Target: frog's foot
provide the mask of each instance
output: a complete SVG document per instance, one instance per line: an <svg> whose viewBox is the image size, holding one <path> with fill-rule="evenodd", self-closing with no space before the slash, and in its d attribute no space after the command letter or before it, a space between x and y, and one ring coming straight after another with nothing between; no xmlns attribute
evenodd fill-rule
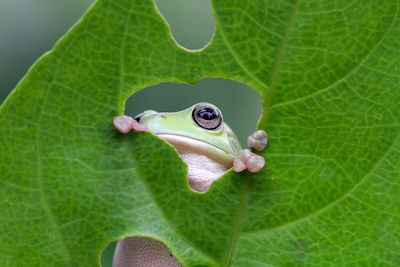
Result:
<svg viewBox="0 0 400 267"><path fill-rule="evenodd" d="M252 135L248 137L248 144L249 148L253 148L258 151L262 151L266 146L268 142L268 134L263 130L256 130Z"/></svg>
<svg viewBox="0 0 400 267"><path fill-rule="evenodd" d="M131 117L130 116L122 115L123 116L118 116L114 117L113 122L115 127L122 133L129 133L132 129L136 131L147 131L148 129L146 126L141 124L135 120Z"/></svg>
<svg viewBox="0 0 400 267"><path fill-rule="evenodd" d="M251 172L257 172L261 170L264 167L265 163L265 159L261 156L255 154L246 149L239 151L239 156L235 158L233 164L233 168L235 172L240 172L246 169L247 169Z"/></svg>
<svg viewBox="0 0 400 267"><path fill-rule="evenodd" d="M264 167L265 163L265 159L261 156L255 154L249 151L249 149L244 149L239 152L239 156L235 158L233 164L233 168L235 172L240 172L247 169L251 172L258 172ZM268 134L263 130L259 130L254 132L251 136L248 137L248 144L249 148L253 148L258 151L262 151L266 146L268 142Z"/></svg>

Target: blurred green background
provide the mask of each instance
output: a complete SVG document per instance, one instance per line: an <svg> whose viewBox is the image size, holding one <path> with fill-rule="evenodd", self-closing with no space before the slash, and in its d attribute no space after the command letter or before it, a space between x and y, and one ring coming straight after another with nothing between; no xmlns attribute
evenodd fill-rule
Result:
<svg viewBox="0 0 400 267"><path fill-rule="evenodd" d="M51 50L56 41L65 34L70 27L74 25L94 1L90 0L0 0L0 104L4 100L36 60L47 51ZM254 132L261 110L261 102L257 93L246 85L230 80L215 78L205 78L194 86L182 84L164 83L147 88L136 93L127 100L125 113L131 115L137 114L147 109L151 109L159 111L179 111L201 101L213 103L220 108L224 116L224 120L230 125L237 135L243 146L246 146L247 136ZM188 49L199 49L205 46L212 38L215 27L210 0L155 0L157 6L164 17L169 23L173 37L180 45ZM102 258L104 267L111 263L112 247L107 250L108 256Z"/></svg>

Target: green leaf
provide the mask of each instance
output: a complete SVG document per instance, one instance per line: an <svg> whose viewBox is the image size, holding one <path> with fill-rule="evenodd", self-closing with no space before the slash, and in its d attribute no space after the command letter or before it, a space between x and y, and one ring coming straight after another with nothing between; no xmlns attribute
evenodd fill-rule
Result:
<svg viewBox="0 0 400 267"><path fill-rule="evenodd" d="M353 2L346 0L283 1L245 0L213 2L216 32L211 44L202 51L190 52L178 47L170 36L168 27L157 11L152 1L134 0L99 0L50 52L36 62L0 109L0 211L0 262L6 266L93 266L99 262L99 254L109 242L132 234L149 236L165 242L185 266L229 266L306 265L400 265L400 206L397 199L400 194L400 37L399 2L394 0ZM268 130L270 137L268 149L261 153L266 158L267 168L257 174L229 172L204 195L188 190L185 165L171 146L148 133L119 134L112 125L113 116L123 113L124 102L134 91L165 81L195 83L203 77L223 77L249 84L260 93L264 106L259 128Z"/></svg>

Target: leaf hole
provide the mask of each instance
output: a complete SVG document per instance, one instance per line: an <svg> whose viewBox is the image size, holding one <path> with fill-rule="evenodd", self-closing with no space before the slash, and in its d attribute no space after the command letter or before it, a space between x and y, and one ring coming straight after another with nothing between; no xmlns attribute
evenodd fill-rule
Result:
<svg viewBox="0 0 400 267"><path fill-rule="evenodd" d="M190 121L184 127L184 132L180 127L187 122L183 121L176 125L178 133L174 136L166 136L166 141L173 145L180 156L187 166L187 177L190 188L198 192L206 192L212 183L232 168L233 158L241 148L247 148L247 139L255 130L262 107L260 98L257 92L245 84L231 80L218 78L206 78L199 81L196 85L180 84L168 82L148 87L132 95L126 102L125 114L133 117L147 110L151 110L159 112L180 112L201 102L206 102L214 105L222 112L223 121L233 130L241 145L237 145L235 137L219 138L206 130L202 132L197 131L197 127L190 128ZM207 148L204 144L214 144ZM225 128L226 133L230 130ZM221 152L226 150L227 154ZM172 121L173 124L179 121ZM212 142L219 142L218 145ZM191 115L189 120L193 120Z"/></svg>
<svg viewBox="0 0 400 267"><path fill-rule="evenodd" d="M114 266L118 267L123 266L131 266L132 263L136 263L140 266L152 266L156 263L161 263L166 266L183 266L174 256L166 244L158 240L152 238L140 236L135 236L133 237L127 237L117 242L110 243L103 251L101 255L101 267L110 267Z"/></svg>
<svg viewBox="0 0 400 267"><path fill-rule="evenodd" d="M170 28L171 35L177 44L177 45L185 48L189 50L197 50L202 49L210 43L214 33L216 24L212 12L211 2L208 0L155 0L155 4L160 13Z"/></svg>

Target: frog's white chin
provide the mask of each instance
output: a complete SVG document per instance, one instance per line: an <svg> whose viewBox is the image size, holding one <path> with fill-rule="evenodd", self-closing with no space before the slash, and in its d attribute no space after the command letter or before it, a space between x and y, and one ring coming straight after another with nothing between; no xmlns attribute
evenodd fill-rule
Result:
<svg viewBox="0 0 400 267"><path fill-rule="evenodd" d="M196 191L203 192L208 190L214 180L216 180L232 167L234 158L234 156L227 153L221 149L208 143L188 137L179 135L158 133L157 136L158 136L174 146L178 153L188 166L188 178L191 188Z"/></svg>

